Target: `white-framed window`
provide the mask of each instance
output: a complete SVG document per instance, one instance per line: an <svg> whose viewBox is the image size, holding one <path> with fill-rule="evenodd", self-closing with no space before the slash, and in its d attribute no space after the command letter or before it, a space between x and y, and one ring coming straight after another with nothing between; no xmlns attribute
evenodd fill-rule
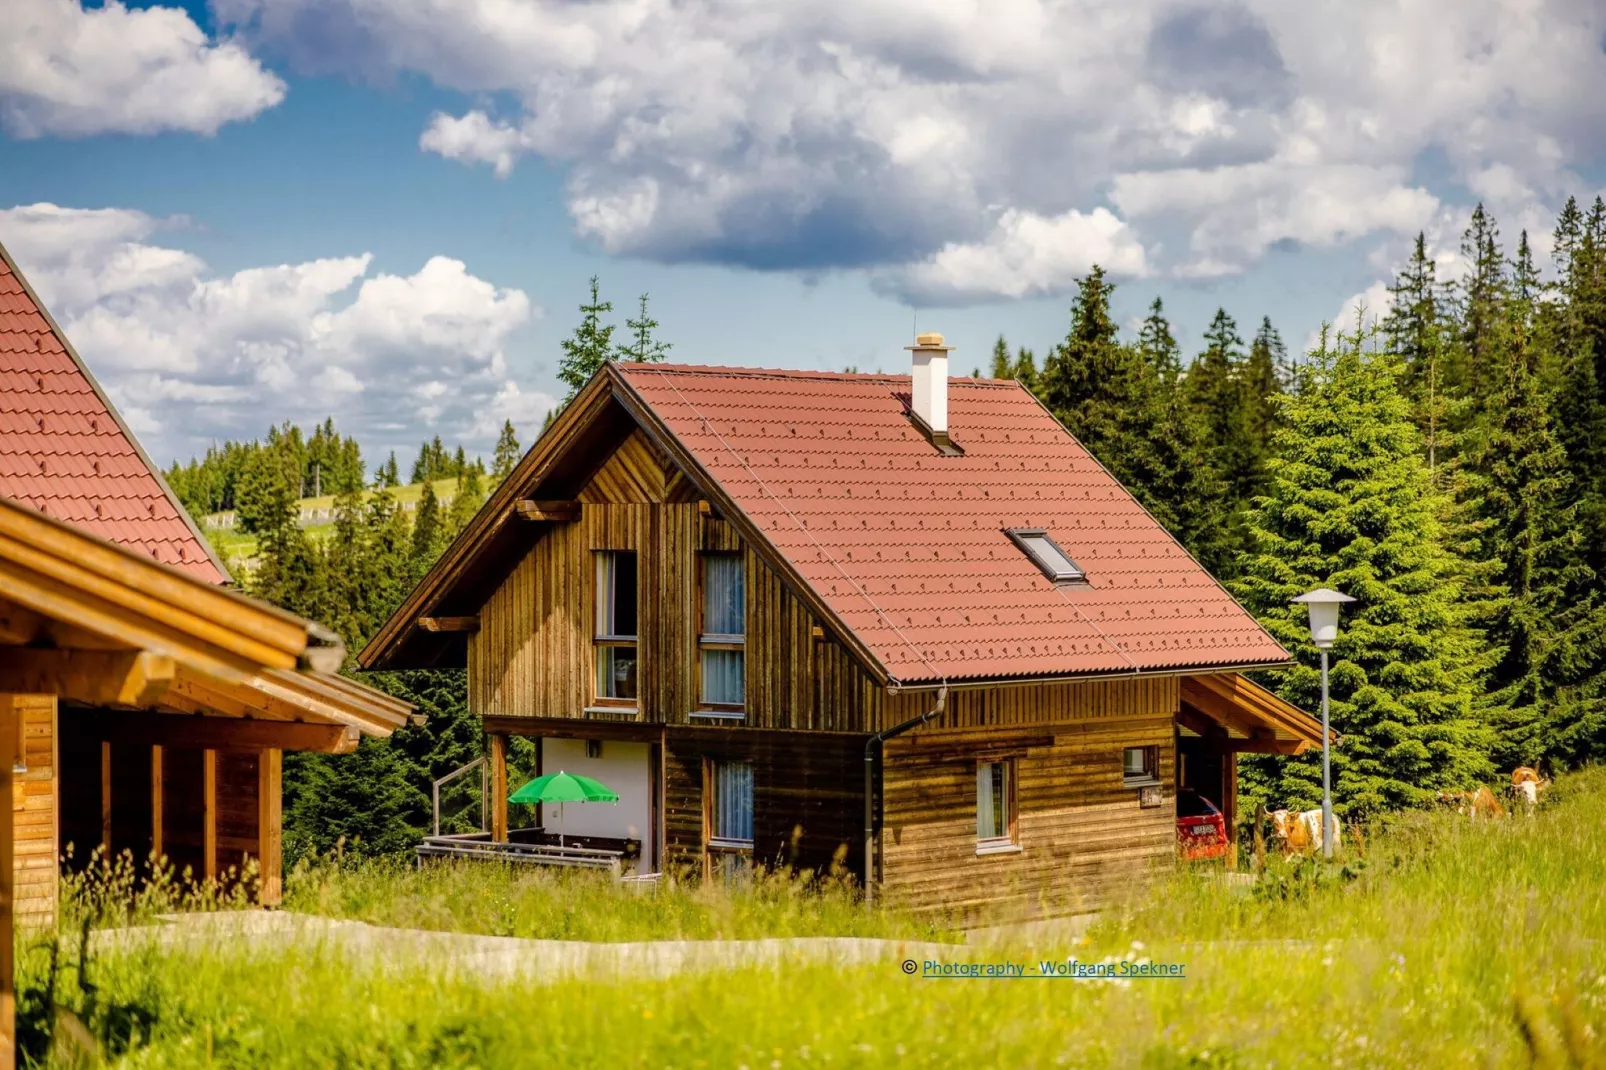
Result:
<svg viewBox="0 0 1606 1070"><path fill-rule="evenodd" d="M705 840L707 849L710 875L734 876L745 870L751 861L754 840L753 767L751 762L709 758L704 763Z"/></svg>
<svg viewBox="0 0 1606 1070"><path fill-rule="evenodd" d="M1152 746L1123 748L1123 782L1126 787L1141 787L1159 784L1158 769L1158 747Z"/></svg>
<svg viewBox="0 0 1606 1070"><path fill-rule="evenodd" d="M976 773L977 799L977 853L1012 850L1018 849L1018 828L1016 802L1017 792L1017 762L1012 757L978 761Z"/></svg>
<svg viewBox="0 0 1606 1070"><path fill-rule="evenodd" d="M595 627L596 699L603 704L635 705L638 697L638 561L636 553L624 551L601 551L596 554L596 623Z"/></svg>
<svg viewBox="0 0 1606 1070"><path fill-rule="evenodd" d="M1006 529L1005 533L1054 584L1086 582L1086 577L1083 571L1044 529Z"/></svg>
<svg viewBox="0 0 1606 1070"><path fill-rule="evenodd" d="M710 709L741 709L745 702L745 567L741 554L722 553L702 555L702 598L699 652L700 702Z"/></svg>

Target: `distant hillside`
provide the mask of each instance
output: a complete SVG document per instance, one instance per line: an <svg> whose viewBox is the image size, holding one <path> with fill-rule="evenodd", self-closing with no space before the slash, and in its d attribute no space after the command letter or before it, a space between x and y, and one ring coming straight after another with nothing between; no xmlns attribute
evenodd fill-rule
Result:
<svg viewBox="0 0 1606 1070"><path fill-rule="evenodd" d="M255 536L237 530L235 513L230 510L204 515L199 521L207 538L228 562L238 561L248 567L256 552L257 541ZM299 525L304 529L315 531L333 523L335 495L302 498L297 502ZM423 494L424 482L417 482L393 488L391 493L403 511L414 511ZM450 478L433 481L432 485L442 508L449 506L456 495L457 479ZM370 490L364 494L365 501L371 494Z"/></svg>

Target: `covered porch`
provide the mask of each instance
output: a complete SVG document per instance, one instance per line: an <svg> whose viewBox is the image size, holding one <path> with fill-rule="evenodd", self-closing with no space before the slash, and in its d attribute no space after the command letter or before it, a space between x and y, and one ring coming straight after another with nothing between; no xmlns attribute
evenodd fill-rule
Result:
<svg viewBox="0 0 1606 1070"><path fill-rule="evenodd" d="M1193 790L1221 808L1229 837L1236 844L1238 816L1237 755L1247 753L1296 755L1321 744L1321 722L1238 672L1182 677L1176 724L1175 788Z"/></svg>
<svg viewBox="0 0 1606 1070"><path fill-rule="evenodd" d="M0 498L0 776L13 801L0 825L0 1070L14 1065L13 930L18 916L33 924L49 923L55 911L56 850L70 826L99 845L191 851L196 875L217 875L234 863L229 853L258 860L264 899L278 895L279 769L284 748L351 750L360 733L386 734L407 721L410 707L334 675L345 657L340 640L319 626L104 541Z"/></svg>

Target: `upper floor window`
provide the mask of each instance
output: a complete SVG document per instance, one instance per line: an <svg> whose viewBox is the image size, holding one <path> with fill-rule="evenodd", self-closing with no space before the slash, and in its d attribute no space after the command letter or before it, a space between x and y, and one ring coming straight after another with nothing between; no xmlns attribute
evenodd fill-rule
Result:
<svg viewBox="0 0 1606 1070"><path fill-rule="evenodd" d="M1082 570L1043 529L1010 529L1005 532L1053 583L1072 583L1085 581L1086 577Z"/></svg>
<svg viewBox="0 0 1606 1070"><path fill-rule="evenodd" d="M700 653L701 701L710 707L741 708L745 699L745 586L744 563L741 554L709 554L702 557L702 623L699 640Z"/></svg>
<svg viewBox="0 0 1606 1070"><path fill-rule="evenodd" d="M598 699L634 702L638 694L638 570L637 553L605 550L596 554L596 694Z"/></svg>

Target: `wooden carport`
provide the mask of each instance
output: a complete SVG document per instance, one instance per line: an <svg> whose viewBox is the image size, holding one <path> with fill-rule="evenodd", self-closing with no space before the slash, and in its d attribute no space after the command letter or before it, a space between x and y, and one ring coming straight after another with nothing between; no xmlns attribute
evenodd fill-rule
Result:
<svg viewBox="0 0 1606 1070"><path fill-rule="evenodd" d="M1299 754L1322 743L1320 722L1239 672L1182 677L1180 692L1180 706L1176 717L1178 740L1177 786L1198 788L1222 809L1230 837L1236 835L1237 805L1236 755L1246 753Z"/></svg>
<svg viewBox="0 0 1606 1070"><path fill-rule="evenodd" d="M385 735L408 720L409 706L335 675L345 655L339 639L312 623L101 540L0 498L0 776L10 788L14 805L0 824L0 1070L14 1064L13 930L19 906L36 922L53 916L58 828L87 823L95 843L141 847L172 856L180 848L197 858L196 876L219 876L231 850L262 865L264 900L279 894L280 766L283 749L350 751L361 733ZM63 782L59 776L70 761L93 766L92 778Z"/></svg>

